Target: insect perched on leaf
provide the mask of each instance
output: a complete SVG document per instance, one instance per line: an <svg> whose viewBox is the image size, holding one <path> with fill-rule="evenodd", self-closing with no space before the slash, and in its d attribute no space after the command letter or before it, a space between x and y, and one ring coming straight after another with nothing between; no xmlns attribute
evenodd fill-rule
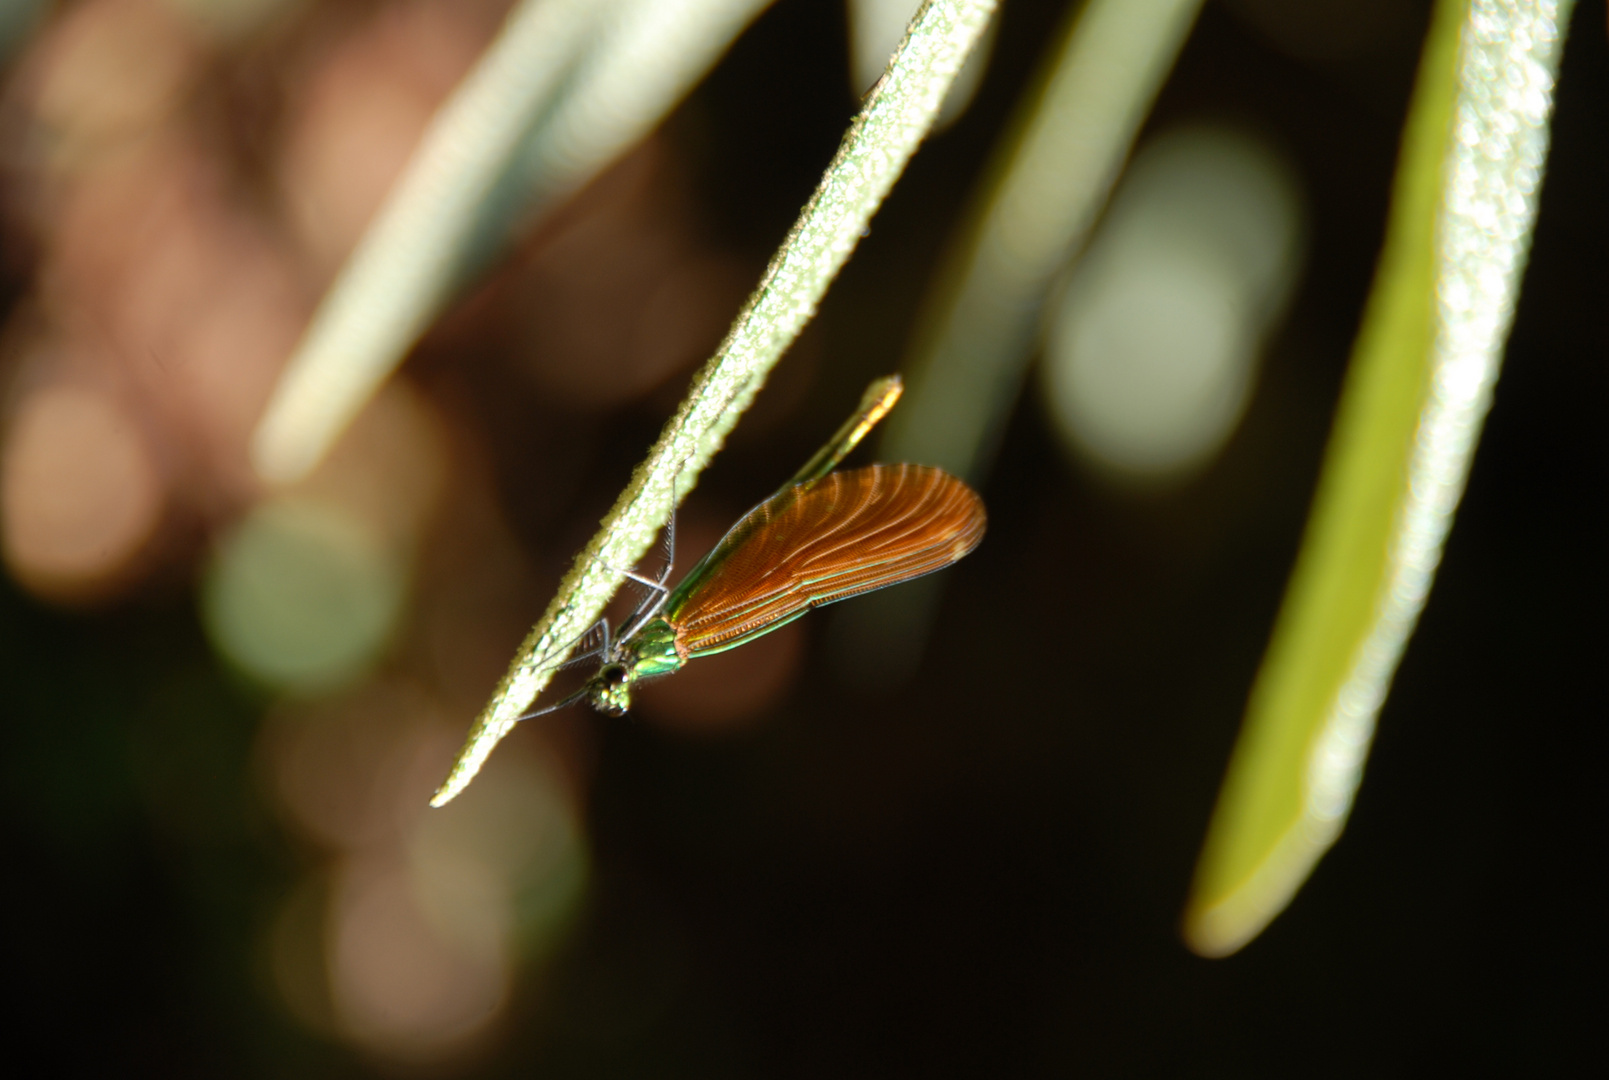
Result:
<svg viewBox="0 0 1609 1080"><path fill-rule="evenodd" d="M673 590L665 585L674 561L674 522L669 535L667 564L656 579L627 574L651 593L613 636L603 619L579 640L589 647L569 663L597 657L600 668L580 689L553 705L520 718L538 716L586 699L597 710L615 716L627 711L636 682L673 673L691 660L737 647L780 627L816 607L906 581L946 567L972 551L984 535L986 516L981 500L966 484L938 468L911 464L877 465L834 473L833 468L890 409L902 391L897 375L874 382L857 411L815 456L778 491L745 514Z"/></svg>

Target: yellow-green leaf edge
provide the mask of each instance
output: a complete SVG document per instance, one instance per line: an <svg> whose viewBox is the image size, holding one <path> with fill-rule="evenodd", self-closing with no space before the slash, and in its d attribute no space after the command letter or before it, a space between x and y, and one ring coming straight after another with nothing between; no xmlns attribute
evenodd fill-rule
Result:
<svg viewBox="0 0 1609 1080"><path fill-rule="evenodd" d="M1311 749L1376 617L1379 594L1387 579L1389 545L1408 491L1407 468L1421 413L1431 392L1430 362L1435 310L1435 233L1456 97L1459 45L1469 0L1440 0L1433 13L1401 146L1384 247L1354 349L1304 539L1213 815L1185 914L1184 939L1204 956L1231 953L1256 934L1288 901L1340 830L1314 830L1307 814L1307 773Z"/></svg>

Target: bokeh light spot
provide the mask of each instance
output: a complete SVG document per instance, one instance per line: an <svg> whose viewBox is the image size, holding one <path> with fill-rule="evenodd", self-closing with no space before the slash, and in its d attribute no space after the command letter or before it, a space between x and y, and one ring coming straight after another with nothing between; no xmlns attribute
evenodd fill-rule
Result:
<svg viewBox="0 0 1609 1080"><path fill-rule="evenodd" d="M506 300L523 364L545 394L564 405L589 411L614 407L652 391L679 370L692 367L718 345L751 282L751 271L728 256L709 252L693 226L683 167L674 149L663 140L649 140L589 185L551 225L545 241L528 253Z"/></svg>
<svg viewBox="0 0 1609 1080"><path fill-rule="evenodd" d="M203 590L203 607L207 628L216 647L245 671L271 685L301 691L320 691L345 683L363 671L383 647L401 608L404 586L402 569L370 527L338 507L308 500L287 498L259 504L225 541L211 567Z"/></svg>
<svg viewBox="0 0 1609 1080"><path fill-rule="evenodd" d="M157 465L138 426L113 396L91 388L57 385L36 390L22 402L6 439L0 477L6 559L18 579L45 595L70 597L95 590L114 576L150 537L160 518L165 493Z"/></svg>
<svg viewBox="0 0 1609 1080"><path fill-rule="evenodd" d="M1180 478L1208 463L1231 434L1248 401L1259 346L1290 290L1298 267L1303 226L1298 182L1280 157L1258 140L1237 132L1205 127L1179 130L1155 141L1137 157L1103 225L1050 318L1042 377L1047 405L1066 439L1088 460L1116 477L1144 482Z"/></svg>
<svg viewBox="0 0 1609 1080"><path fill-rule="evenodd" d="M94 0L74 6L48 33L39 63L36 110L48 133L51 156L58 164L71 164L118 137L144 132L160 121L173 107L197 60L197 53L180 21L158 0Z"/></svg>
<svg viewBox="0 0 1609 1080"><path fill-rule="evenodd" d="M587 875L586 847L573 793L548 758L515 751L493 760L474 786L450 806L425 814L410 846L410 868L420 905L438 933L476 955L518 947L529 957L546 953L581 901Z"/></svg>
<svg viewBox="0 0 1609 1080"><path fill-rule="evenodd" d="M327 1030L390 1062L440 1064L479 1052L494 1038L516 963L545 960L570 926L585 894L589 863L572 774L549 745L524 738L510 740L468 792L446 809L430 810L427 801L461 741L462 727L441 717L433 698L409 679L376 679L339 696L281 703L264 724L260 763L273 798L288 821L329 853L331 864L290 893L265 937L266 974L290 1013L315 1030Z"/></svg>
<svg viewBox="0 0 1609 1080"><path fill-rule="evenodd" d="M319 274L332 275L353 247L406 163L440 102L474 59L483 44L467 21L452 15L449 5L409 4L383 7L372 24L335 47L305 82L284 151L280 179L293 229Z"/></svg>
<svg viewBox="0 0 1609 1080"><path fill-rule="evenodd" d="M452 728L441 738L442 722L418 688L408 683L374 680L352 691L316 701L292 701L275 708L264 728L262 748L270 789L289 823L320 845L351 849L392 846L417 825L442 765L455 747Z"/></svg>
<svg viewBox="0 0 1609 1080"><path fill-rule="evenodd" d="M505 1002L510 974L506 960L496 953L473 954L442 938L420 906L406 867L380 861L350 865L337 888L329 955L332 994L338 1023L348 1036L389 1058L430 1060L453 1052L495 1017Z"/></svg>
<svg viewBox="0 0 1609 1080"><path fill-rule="evenodd" d="M1245 356L1253 345L1240 312L1234 283L1212 273L1211 266L1197 267L1164 251L1141 273L1104 275L1084 296L1085 304L1058 340L1066 358L1053 384L1059 392L1058 403L1083 443L1107 460L1138 471L1161 472L1181 466L1214 447L1227 433L1244 403L1246 385Z"/></svg>

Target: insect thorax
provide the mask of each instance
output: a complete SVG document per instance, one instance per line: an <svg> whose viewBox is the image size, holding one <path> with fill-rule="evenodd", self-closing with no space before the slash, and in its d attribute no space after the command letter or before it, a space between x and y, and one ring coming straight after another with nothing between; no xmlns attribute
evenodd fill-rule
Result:
<svg viewBox="0 0 1609 1080"><path fill-rule="evenodd" d="M631 661L628 666L631 680L668 674L677 670L685 664L685 658L677 647L675 628L662 618L655 618L642 627L624 646L631 651Z"/></svg>

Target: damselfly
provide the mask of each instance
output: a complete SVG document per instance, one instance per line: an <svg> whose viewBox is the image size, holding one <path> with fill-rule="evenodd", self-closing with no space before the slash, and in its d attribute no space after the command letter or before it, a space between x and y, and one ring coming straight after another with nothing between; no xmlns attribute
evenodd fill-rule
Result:
<svg viewBox="0 0 1609 1080"><path fill-rule="evenodd" d="M984 534L986 517L981 500L965 483L936 467L886 463L836 473L832 469L896 402L902 389L897 375L873 383L857 411L826 445L778 491L745 514L673 589L666 586L674 561L674 520L669 533L666 565L656 578L627 574L650 593L614 634L604 619L580 639L587 649L568 663L598 657L599 669L582 687L553 705L521 718L540 715L585 700L599 711L616 716L628 711L635 683L673 673L693 659L731 649L779 628L813 608L941 570L974 550Z"/></svg>

